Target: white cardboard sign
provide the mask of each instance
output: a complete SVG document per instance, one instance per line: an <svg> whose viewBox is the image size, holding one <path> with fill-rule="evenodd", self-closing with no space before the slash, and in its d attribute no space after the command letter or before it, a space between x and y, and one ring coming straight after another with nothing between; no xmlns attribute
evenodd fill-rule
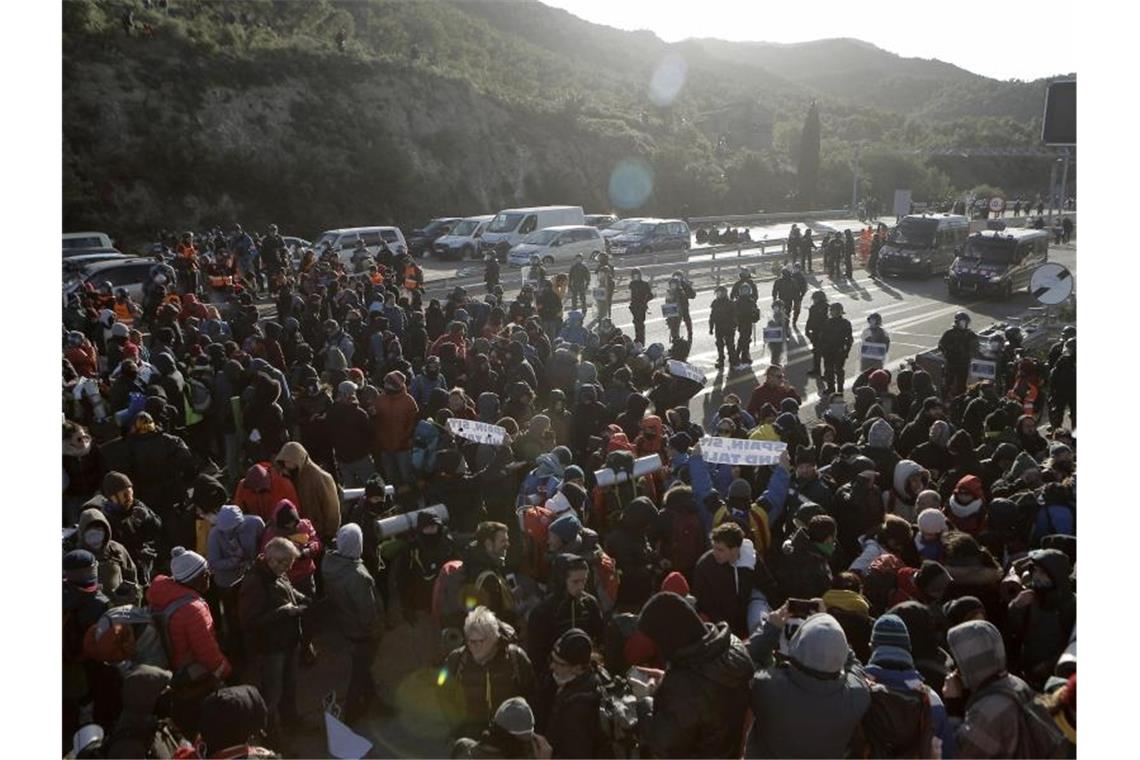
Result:
<svg viewBox="0 0 1140 760"><path fill-rule="evenodd" d="M882 361L886 359L888 351L887 344L871 342L863 342L861 345L861 358L865 359Z"/></svg>
<svg viewBox="0 0 1140 760"><path fill-rule="evenodd" d="M779 441L765 441L720 437L705 436L700 441L701 453L705 462L712 464L721 464L759 466L772 465L776 464L787 447L786 443Z"/></svg>
<svg viewBox="0 0 1140 760"><path fill-rule="evenodd" d="M784 331L782 327L765 327L763 330L763 341L767 344L784 342Z"/></svg>
<svg viewBox="0 0 1140 760"><path fill-rule="evenodd" d="M468 440L483 444L502 445L506 433L505 428L487 423L471 420L452 418L448 420L449 430L455 435Z"/></svg>
<svg viewBox="0 0 1140 760"><path fill-rule="evenodd" d="M982 360L971 360L969 374L975 378L992 380L996 378L996 363L992 361Z"/></svg>
<svg viewBox="0 0 1140 760"><path fill-rule="evenodd" d="M676 360L670 359L667 363L669 373L675 376L695 381L703 385L706 383L705 374L693 365Z"/></svg>

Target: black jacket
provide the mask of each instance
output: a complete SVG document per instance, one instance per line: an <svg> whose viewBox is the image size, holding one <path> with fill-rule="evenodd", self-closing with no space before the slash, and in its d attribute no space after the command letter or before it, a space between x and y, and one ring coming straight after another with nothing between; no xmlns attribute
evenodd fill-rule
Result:
<svg viewBox="0 0 1140 760"><path fill-rule="evenodd" d="M804 599L820 597L831 587L832 576L828 558L813 546L805 530L799 529L784 548L776 569L776 574L782 596Z"/></svg>
<svg viewBox="0 0 1140 760"><path fill-rule="evenodd" d="M651 286L646 282L642 280L634 280L630 282L630 309L633 313L644 315L648 307L648 303L653 297Z"/></svg>
<svg viewBox="0 0 1140 760"><path fill-rule="evenodd" d="M944 332L939 341L938 348L942 353L947 364L953 364L960 366L967 364L977 345L977 336L972 330L954 327Z"/></svg>
<svg viewBox="0 0 1140 760"><path fill-rule="evenodd" d="M726 296L714 298L711 304L711 309L709 321L710 329L710 335L714 328L721 332L732 332L736 326L736 321L733 302Z"/></svg>
<svg viewBox="0 0 1140 760"><path fill-rule="evenodd" d="M327 414L326 420L335 453L338 461L343 463L356 461L370 454L375 431L368 415L357 403L338 401L332 405Z"/></svg>
<svg viewBox="0 0 1140 760"><path fill-rule="evenodd" d="M809 309L807 320L805 324L805 332L808 338L812 340L813 344L818 342L818 337L824 326L828 320L828 304L825 302L813 302Z"/></svg>
<svg viewBox="0 0 1140 760"><path fill-rule="evenodd" d="M654 696L654 709L648 730L648 743L654 757L724 758L740 756L743 743L743 722L750 703L749 683L754 671L754 665L744 645L730 631L726 623L706 624L706 634L701 640L678 651L670 659L668 669Z"/></svg>
<svg viewBox="0 0 1140 760"><path fill-rule="evenodd" d="M251 646L251 651L270 653L287 651L300 642L300 616L287 614L283 609L286 605L303 602L305 597L294 589L286 576L277 577L263 559L259 559L241 584L240 599L240 617L243 631Z"/></svg>
<svg viewBox="0 0 1140 760"><path fill-rule="evenodd" d="M601 676L591 669L558 689L554 696L549 715L539 732L550 742L553 752L553 758L596 758L605 757L610 749L602 732L598 714L601 701Z"/></svg>
<svg viewBox="0 0 1140 760"><path fill-rule="evenodd" d="M580 261L576 261L571 267L569 271L569 284L572 289L577 290L584 290L588 287L590 279L590 273L588 268L584 262Z"/></svg>
<svg viewBox="0 0 1140 760"><path fill-rule="evenodd" d="M578 628L586 632L597 646L601 643L603 628L601 611L596 598L587 592L576 600L564 592L547 595L532 611L527 619L527 652L537 672L542 673L547 669L550 653L559 636L572 628Z"/></svg>
<svg viewBox="0 0 1140 760"><path fill-rule="evenodd" d="M519 696L532 703L535 691L535 675L529 659L522 649L509 641L510 635L501 634L498 650L486 664L480 665L471 655L465 646L452 651L445 660L446 680L440 693L445 715L455 716L456 727L455 736L476 736L490 721L498 707L509 698Z"/></svg>
<svg viewBox="0 0 1140 760"><path fill-rule="evenodd" d="M853 342L852 326L849 320L843 317L829 317L818 333L818 346L822 352L829 355L846 357L850 352ZM811 317L809 313L809 322Z"/></svg>

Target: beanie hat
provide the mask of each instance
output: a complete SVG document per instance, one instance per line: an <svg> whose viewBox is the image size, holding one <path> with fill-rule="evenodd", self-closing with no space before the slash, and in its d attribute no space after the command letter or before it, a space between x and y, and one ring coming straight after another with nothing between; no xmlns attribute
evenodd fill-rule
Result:
<svg viewBox="0 0 1140 760"><path fill-rule="evenodd" d="M565 481L561 485L559 493L564 496L569 504L576 512L581 513L588 494L585 488L577 483Z"/></svg>
<svg viewBox="0 0 1140 760"><path fill-rule="evenodd" d="M789 657L802 668L831 676L837 675L843 671L848 656L848 645L845 633L835 618L827 613L813 614L797 629L789 643Z"/></svg>
<svg viewBox="0 0 1140 760"><path fill-rule="evenodd" d="M559 461L564 467L570 465L573 461L573 456L569 448L565 446L557 446L551 452Z"/></svg>
<svg viewBox="0 0 1140 760"><path fill-rule="evenodd" d="M65 580L74 585L87 590L94 590L97 586L97 560L91 552L80 549L67 552L63 557L63 573Z"/></svg>
<svg viewBox="0 0 1140 760"><path fill-rule="evenodd" d="M102 483L102 492L104 496L109 498L125 489L133 487L130 479L126 474L116 471L110 471L104 477Z"/></svg>
<svg viewBox="0 0 1140 760"><path fill-rule="evenodd" d="M365 483L364 492L366 497L381 497L386 495L386 484L383 478L380 474L373 474Z"/></svg>
<svg viewBox="0 0 1140 760"><path fill-rule="evenodd" d="M340 383L337 388L337 395L338 399L346 399L355 396L358 389L356 384L349 380L345 380Z"/></svg>
<svg viewBox="0 0 1140 760"><path fill-rule="evenodd" d="M207 513L215 512L227 502L228 498L225 487L215 478L201 473L195 480L192 491L192 503L201 511Z"/></svg>
<svg viewBox="0 0 1140 760"><path fill-rule="evenodd" d="M781 400L779 409L783 413L797 414L799 410L799 404L795 398L787 397Z"/></svg>
<svg viewBox="0 0 1140 760"><path fill-rule="evenodd" d="M946 603L943 607L943 612L946 618L946 628L951 628L965 621L968 617L977 612L985 612L984 604L975 596L964 596Z"/></svg>
<svg viewBox="0 0 1140 760"><path fill-rule="evenodd" d="M730 485L728 495L729 499L738 499L751 500L751 487L747 481L737 477Z"/></svg>
<svg viewBox="0 0 1140 760"><path fill-rule="evenodd" d="M175 546L171 552L171 571L175 582L184 583L192 580L207 569L207 562L202 556L181 546Z"/></svg>
<svg viewBox="0 0 1140 760"><path fill-rule="evenodd" d="M877 369L870 374L868 378L868 383L873 389L879 393L883 393L888 389L891 379L890 373L882 369Z"/></svg>
<svg viewBox="0 0 1140 760"><path fill-rule="evenodd" d="M1048 454L1050 458L1055 458L1060 455L1067 454L1071 455L1073 453L1071 447L1064 443L1059 441L1054 441L1049 444Z"/></svg>
<svg viewBox="0 0 1140 760"><path fill-rule="evenodd" d="M921 566L918 570L914 577L914 581L917 587L925 593L936 584L941 582L944 586L949 584L953 580L946 568L938 562L932 560L924 559Z"/></svg>
<svg viewBox="0 0 1140 760"><path fill-rule="evenodd" d="M522 697L512 697L501 704L495 713L493 720L494 724L513 736L523 738L528 738L534 734L534 715L528 703Z"/></svg>
<svg viewBox="0 0 1140 760"><path fill-rule="evenodd" d="M580 534L582 527L580 519L572 512L562 515L550 523L548 530L552 534L557 536L563 545L572 544Z"/></svg>
<svg viewBox="0 0 1140 760"><path fill-rule="evenodd" d="M682 597L672 592L659 592L651 597L642 609L638 618L638 629L655 642L666 660L670 659L677 651L700 640L706 634L706 627L691 604Z"/></svg>
<svg viewBox="0 0 1140 760"><path fill-rule="evenodd" d="M360 559L363 549L363 539L361 527L354 523L349 523L342 526L336 534L336 550L338 554L353 559Z"/></svg>
<svg viewBox="0 0 1140 760"><path fill-rule="evenodd" d="M668 440L669 447L680 452L687 452L692 444L691 436L685 432L678 432L671 436Z"/></svg>
<svg viewBox="0 0 1140 760"><path fill-rule="evenodd" d="M563 480L565 481L581 479L585 479L584 471L577 465L571 465L566 467L563 473Z"/></svg>
<svg viewBox="0 0 1140 760"><path fill-rule="evenodd" d="M592 652L592 644L588 635L582 630L578 628L571 628L561 635L555 643L552 652L569 665L585 666L589 664Z"/></svg>
<svg viewBox="0 0 1140 760"><path fill-rule="evenodd" d="M929 508L922 511L918 516L917 523L919 528L922 533L929 534L941 533L945 531L947 523L944 513L937 509Z"/></svg>
<svg viewBox="0 0 1140 760"><path fill-rule="evenodd" d="M880 616L873 625L870 641L871 647L890 646L901 648L909 652L911 648L911 643L909 633L905 623L898 615L888 613Z"/></svg>

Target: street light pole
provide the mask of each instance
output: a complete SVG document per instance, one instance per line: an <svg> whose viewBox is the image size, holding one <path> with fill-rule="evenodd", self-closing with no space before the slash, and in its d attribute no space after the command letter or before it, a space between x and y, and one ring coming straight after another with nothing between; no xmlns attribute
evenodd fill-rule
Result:
<svg viewBox="0 0 1140 760"><path fill-rule="evenodd" d="M1056 196L1056 184L1058 163L1062 163L1060 157L1056 161L1052 162L1050 179L1048 192L1049 196L1048 202L1049 214L1047 222L1050 227L1053 224L1054 203Z"/></svg>
<svg viewBox="0 0 1140 760"><path fill-rule="evenodd" d="M853 180L851 211L852 215L857 217L858 212L857 201L860 166L860 152L861 148L860 144L856 144L855 149Z"/></svg>
<svg viewBox="0 0 1140 760"><path fill-rule="evenodd" d="M1064 161L1060 191L1059 210L1063 213L1065 207L1067 186L1067 177L1069 170L1071 152L1067 147L1063 151Z"/></svg>

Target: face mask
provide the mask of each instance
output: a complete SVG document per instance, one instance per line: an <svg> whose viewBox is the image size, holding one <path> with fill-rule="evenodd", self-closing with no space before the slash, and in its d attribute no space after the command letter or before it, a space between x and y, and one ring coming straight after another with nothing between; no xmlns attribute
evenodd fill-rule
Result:
<svg viewBox="0 0 1140 760"><path fill-rule="evenodd" d="M827 557L831 557L835 549L835 544L831 543L812 543L816 548Z"/></svg>
<svg viewBox="0 0 1140 760"><path fill-rule="evenodd" d="M104 541L105 532L99 528L88 528L83 535L83 539L86 546L93 549L97 549L101 547Z"/></svg>

